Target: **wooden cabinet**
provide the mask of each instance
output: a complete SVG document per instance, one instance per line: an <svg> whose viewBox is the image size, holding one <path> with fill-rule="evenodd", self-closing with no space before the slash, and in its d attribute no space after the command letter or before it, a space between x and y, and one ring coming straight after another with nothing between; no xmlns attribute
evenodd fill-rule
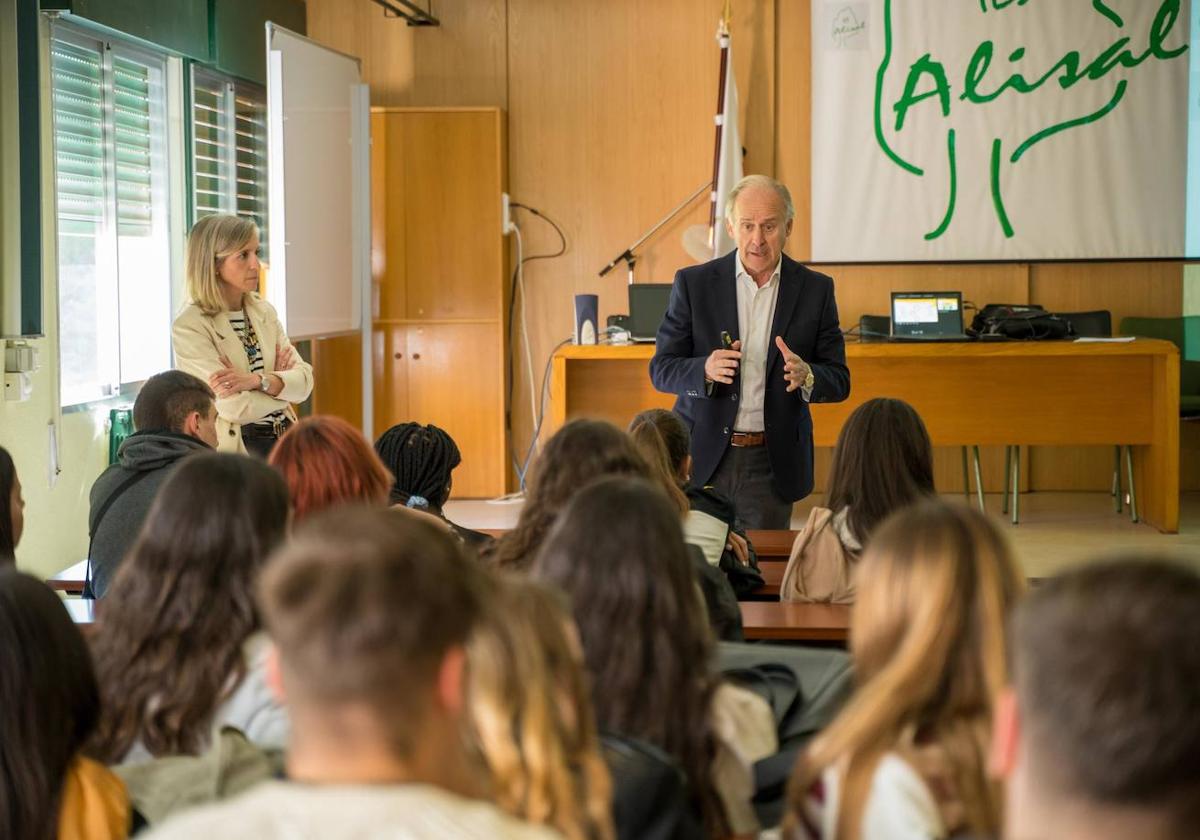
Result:
<svg viewBox="0 0 1200 840"><path fill-rule="evenodd" d="M411 421L440 425L455 439L462 453L462 465L454 472L454 498L484 498L506 492L508 438L505 426L507 244L501 230L501 195L506 189L503 113L497 108L402 108L372 110L372 260L375 292L374 349L374 421L377 434L396 423Z"/></svg>

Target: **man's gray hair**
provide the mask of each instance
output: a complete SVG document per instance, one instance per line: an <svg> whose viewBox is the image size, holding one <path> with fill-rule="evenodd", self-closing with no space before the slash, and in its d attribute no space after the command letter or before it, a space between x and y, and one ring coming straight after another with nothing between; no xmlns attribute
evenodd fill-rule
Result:
<svg viewBox="0 0 1200 840"><path fill-rule="evenodd" d="M737 198L746 188L760 187L774 190L784 204L787 222L795 218L795 208L789 191L784 184L768 176L760 174L752 174L744 177L734 186L729 195L725 209L725 217L732 223L736 221L734 217L734 210Z"/></svg>

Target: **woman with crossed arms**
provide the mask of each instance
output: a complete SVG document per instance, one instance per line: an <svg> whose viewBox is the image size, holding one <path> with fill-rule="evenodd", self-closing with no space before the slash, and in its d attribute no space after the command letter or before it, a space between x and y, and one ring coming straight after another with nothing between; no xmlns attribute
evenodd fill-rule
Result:
<svg viewBox="0 0 1200 840"><path fill-rule="evenodd" d="M298 419L291 404L307 400L313 387L312 366L300 359L284 331L273 306L259 296L259 235L254 221L233 215L215 214L200 219L190 231L187 248L187 291L190 302L175 319L172 330L176 367L207 381L216 395L218 450L256 454L265 459L280 436Z"/></svg>

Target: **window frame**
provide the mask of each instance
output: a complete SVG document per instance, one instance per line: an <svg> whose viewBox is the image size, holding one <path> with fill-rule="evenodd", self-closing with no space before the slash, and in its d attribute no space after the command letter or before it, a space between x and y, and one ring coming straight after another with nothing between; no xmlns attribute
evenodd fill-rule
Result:
<svg viewBox="0 0 1200 840"><path fill-rule="evenodd" d="M262 259L268 261L269 186L266 159L267 155L266 118L267 91L265 86L239 78L194 60L190 65L187 106L189 133L188 156L191 178L188 192L190 221L193 225L204 215L215 212L247 215L254 219L259 228ZM206 90L218 85L222 90L221 112L225 127L217 126L218 131L224 131L230 142L225 148L226 156L220 162L222 182L226 188L221 192L217 209L201 208L198 199L199 179L208 176L197 171L197 94L198 82L204 83ZM259 186L259 212L245 213L239 206L241 185L247 182L239 177L239 151L247 150L239 146L239 120L244 118L238 107L238 100L248 101L261 110L261 148L248 150L261 158L261 166L255 167L261 176L254 183Z"/></svg>
<svg viewBox="0 0 1200 840"><path fill-rule="evenodd" d="M99 53L102 77L103 235L107 252L102 270L114 272L113 284L117 299L113 304L117 317L115 344L117 381L99 384L109 393L67 403L64 397L62 339L63 330L60 252L57 110L52 96L47 107L49 177L53 205L46 218L53 222L53 273L55 303L57 374L54 400L63 414L129 405L146 379L126 378L121 371L121 324L123 316L119 295L120 271L119 248L120 227L119 188L116 173L113 60L124 59L150 67L161 73L162 99L157 106L162 122L161 136L149 135L150 147L162 147L161 198L169 285L167 311L163 313L168 351L165 370L173 365L170 326L183 298L184 215L188 206L184 193L189 182L184 167L184 117L180 110L185 99L181 58L169 51L76 19L66 20L50 14L45 29L45 76L51 91L55 90L53 49L56 42Z"/></svg>

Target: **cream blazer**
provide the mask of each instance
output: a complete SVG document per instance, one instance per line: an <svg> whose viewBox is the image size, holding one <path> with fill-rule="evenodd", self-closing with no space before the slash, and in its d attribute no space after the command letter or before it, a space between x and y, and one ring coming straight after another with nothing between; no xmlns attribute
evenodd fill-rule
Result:
<svg viewBox="0 0 1200 840"><path fill-rule="evenodd" d="M244 299L244 311L260 341L265 373L272 373L283 381L283 389L275 398L260 391L247 391L216 399L218 451L246 453L240 426L263 418L282 408L294 423L297 417L291 403L304 402L311 393L313 385L312 366L294 354L295 365L288 371L274 370L277 347L291 347L273 306L255 294L247 294ZM223 367L221 356L229 360L233 368L244 373L250 373L249 359L240 338L231 325L227 311L208 316L195 303L187 305L174 320L172 332L175 367L208 382L210 376Z"/></svg>

